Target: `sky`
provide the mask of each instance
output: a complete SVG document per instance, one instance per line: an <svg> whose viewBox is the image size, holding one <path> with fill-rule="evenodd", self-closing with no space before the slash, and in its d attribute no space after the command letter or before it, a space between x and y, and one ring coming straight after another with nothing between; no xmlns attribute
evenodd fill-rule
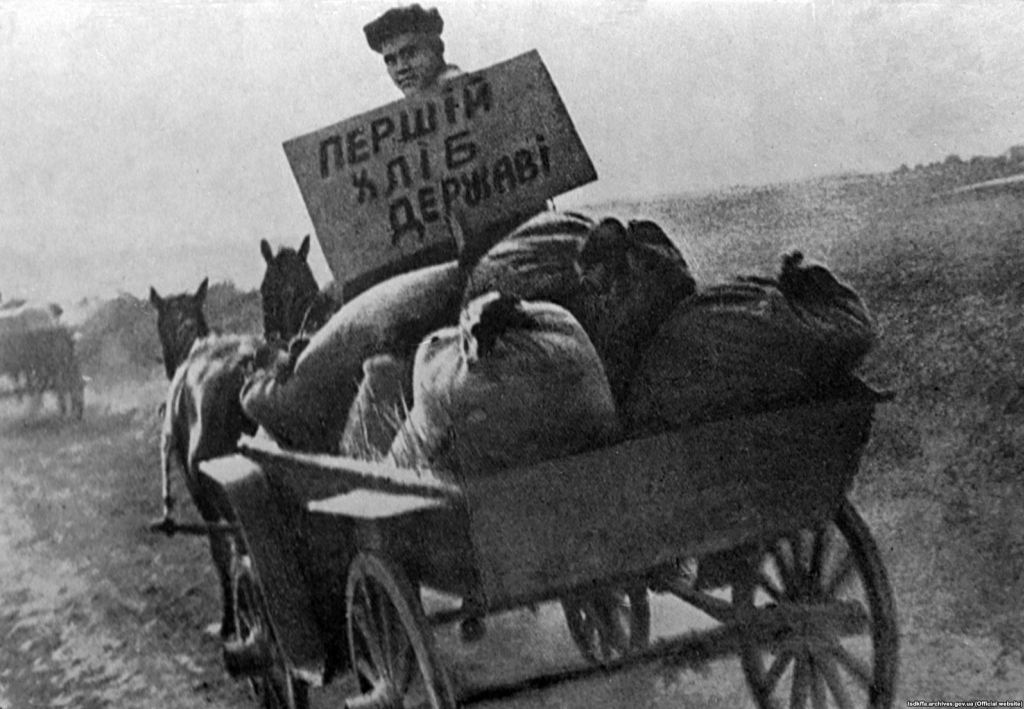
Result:
<svg viewBox="0 0 1024 709"><path fill-rule="evenodd" d="M163 294L195 288L204 276L255 288L263 272L259 241L296 246L313 228L282 149L282 142L399 99L380 58L366 46L361 27L395 3L376 0L79 0L75 2L0 0L0 295L66 300L124 292L143 297L151 284ZM559 207L775 182L841 172L879 172L958 156L997 155L1024 140L1024 2L687 2L664 0L437 0L444 22L448 59L470 72L534 49L539 51L597 170L598 180L559 198ZM310 258L321 281L329 276L318 246Z"/></svg>

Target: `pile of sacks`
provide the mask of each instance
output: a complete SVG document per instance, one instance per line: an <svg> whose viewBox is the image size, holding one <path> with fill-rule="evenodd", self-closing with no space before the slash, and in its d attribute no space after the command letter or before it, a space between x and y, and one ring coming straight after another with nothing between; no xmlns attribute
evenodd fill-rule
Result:
<svg viewBox="0 0 1024 709"><path fill-rule="evenodd" d="M610 444L627 437L645 435L804 398L820 396L847 379L875 341L872 319L860 298L822 266L805 264L798 252L787 257L777 279L750 278L698 291L682 254L656 223L645 221L592 220L580 214L547 212L526 221L470 266L452 262L393 277L347 302L301 352L252 377L241 394L245 411L285 446L389 461L404 466L479 475Z"/></svg>
<svg viewBox="0 0 1024 709"><path fill-rule="evenodd" d="M793 402L822 398L845 387L877 338L873 320L861 298L822 265L804 263L802 253L796 252L784 257L781 272L777 279L741 278L732 283L709 287L680 303L646 345L622 411L632 434L657 433L732 415L745 414Z"/></svg>

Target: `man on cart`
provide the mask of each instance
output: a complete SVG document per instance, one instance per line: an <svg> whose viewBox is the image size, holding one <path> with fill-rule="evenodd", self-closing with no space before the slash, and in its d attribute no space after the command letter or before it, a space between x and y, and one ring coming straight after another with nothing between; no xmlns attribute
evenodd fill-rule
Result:
<svg viewBox="0 0 1024 709"><path fill-rule="evenodd" d="M445 46L441 36L445 24L436 8L425 10L418 4L393 8L365 26L364 31L368 44L372 50L382 55L389 76L406 97L415 97L438 90L442 83L462 73L458 66L446 62L444 56Z"/></svg>

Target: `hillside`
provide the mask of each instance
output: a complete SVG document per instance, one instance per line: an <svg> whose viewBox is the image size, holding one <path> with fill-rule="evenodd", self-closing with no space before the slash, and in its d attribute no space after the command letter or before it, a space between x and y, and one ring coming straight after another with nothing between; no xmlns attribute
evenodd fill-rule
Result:
<svg viewBox="0 0 1024 709"><path fill-rule="evenodd" d="M791 183L737 188L709 193L668 197L640 202L609 202L588 207L593 214L657 219L676 240L700 282L711 283L742 273L773 273L782 249L803 248L811 256L846 271L857 281L857 271L903 280L916 274L882 268L889 252L880 251L878 244L890 240L884 229L918 229L899 224L901 215L947 197L955 203L973 198L969 191L954 199L953 194L980 183L989 184L988 191L1013 190L1021 184L1014 180L1024 172L1024 146L1015 146L999 157L976 156L965 161L954 155L941 162L874 175L842 175ZM143 378L161 361L155 333L155 315L146 300L122 292L117 298L67 306L68 315L82 335L80 351L86 373L93 377L115 372ZM227 332L261 332L262 323L258 291L242 290L228 280L211 286L206 313L211 326ZM921 267L926 274L938 265L933 260L950 249L948 243L941 249L924 248L913 256L934 259ZM950 237L942 234L948 214L936 214L925 239ZM259 267L256 247L244 252L247 271ZM241 249L228 249L218 255L221 260ZM1000 268L1000 262L983 266ZM973 261L969 253L962 260Z"/></svg>
<svg viewBox="0 0 1024 709"><path fill-rule="evenodd" d="M147 300L122 293L117 298L92 304L87 315L75 326L81 337L78 348L85 374L92 377L137 379L151 376L154 370L161 370L162 355L156 328L156 312ZM263 326L261 305L258 291L242 292L230 283L214 283L209 287L205 310L210 327L226 333L261 332Z"/></svg>
<svg viewBox="0 0 1024 709"><path fill-rule="evenodd" d="M1017 187L952 194L947 183L937 192L923 170L900 174L848 176L629 203L595 204L594 213L653 218L676 240L704 285L740 273L774 274L782 251L795 247L828 264L863 295L876 316L881 340L864 365L864 377L897 396L880 410L850 498L868 521L894 586L902 645L897 706L912 700L1018 699L1024 680L1024 378L1024 201ZM0 501L0 548L8 562L0 587L6 613L0 617L0 705L37 706L252 706L242 687L224 675L217 646L199 633L217 615L217 592L206 549L199 540L153 538L142 528L159 511L159 424L153 412L165 389L152 311L147 302L123 295L84 320L80 347L92 376L84 422L70 425L48 415L29 417L12 404L0 410L0 447L7 483ZM610 707L751 707L737 661L721 661L699 669L668 667L575 684L501 704L506 709ZM483 645L461 645L452 632L441 637L442 651L459 666L475 673L573 658L558 608L501 615ZM259 331L259 299L227 283L210 288L209 320L224 329ZM691 619L655 597L655 632L684 625Z"/></svg>

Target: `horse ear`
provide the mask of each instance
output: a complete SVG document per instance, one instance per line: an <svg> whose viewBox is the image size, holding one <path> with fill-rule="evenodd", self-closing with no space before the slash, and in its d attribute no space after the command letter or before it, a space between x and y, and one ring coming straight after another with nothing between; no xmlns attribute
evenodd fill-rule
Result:
<svg viewBox="0 0 1024 709"><path fill-rule="evenodd" d="M163 304L163 300L156 290L151 285L149 295L149 301L155 308L159 310Z"/></svg>
<svg viewBox="0 0 1024 709"><path fill-rule="evenodd" d="M261 239L260 245L261 253L265 261L269 264L273 261L273 255L272 250L270 245L266 239Z"/></svg>
<svg viewBox="0 0 1024 709"><path fill-rule="evenodd" d="M305 261L308 255L310 246L310 235L307 234L304 238L302 242L298 251L298 255Z"/></svg>
<svg viewBox="0 0 1024 709"><path fill-rule="evenodd" d="M208 285L208 277L202 281L195 294L195 299L201 302L205 301Z"/></svg>

